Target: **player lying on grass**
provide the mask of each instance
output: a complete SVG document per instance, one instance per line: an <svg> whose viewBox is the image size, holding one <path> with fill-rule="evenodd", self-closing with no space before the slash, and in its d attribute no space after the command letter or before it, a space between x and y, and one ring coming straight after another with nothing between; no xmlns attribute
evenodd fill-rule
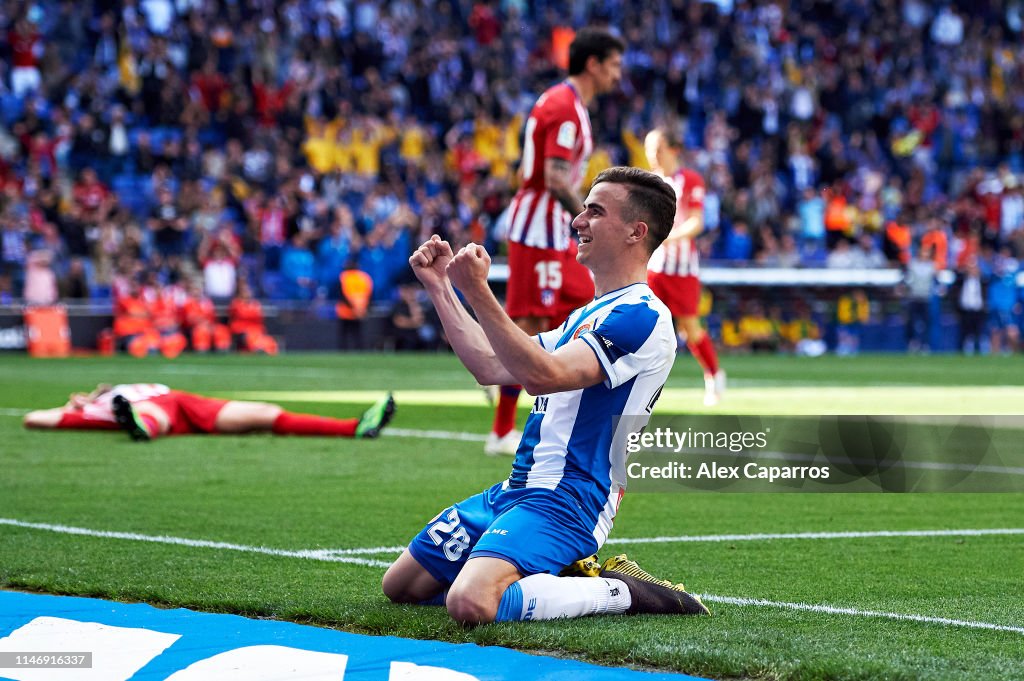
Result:
<svg viewBox="0 0 1024 681"><path fill-rule="evenodd" d="M33 411L24 416L24 427L43 429L124 429L135 440L148 440L167 435L202 434L237 434L253 432L270 432L280 435L332 436L374 438L391 419L395 409L395 402L389 394L370 407L359 419L341 419L288 412L275 404L217 399L170 389L162 384L134 384L108 385L102 384L90 393L72 393L67 404L58 408Z"/></svg>
<svg viewBox="0 0 1024 681"><path fill-rule="evenodd" d="M467 625L510 620L539 620L607 613L708 613L700 601L677 586L652 578L623 555L606 562L598 577L555 576L566 566L596 553L608 536L626 483L624 448L612 445L617 415L647 415L667 378L675 357L676 342L671 315L646 284L648 259L672 228L676 202L672 188L654 174L633 168L612 168L599 174L573 227L579 234L578 261L593 271L597 298L571 313L561 327L532 337L516 327L486 284L490 260L484 248L472 243L454 255L449 244L435 235L413 254L409 263L433 300L455 352L481 384L522 384L536 399L508 479L439 513L414 539L384 576L382 590L395 603L444 604L454 620ZM473 321L453 289L460 290L480 321Z"/></svg>

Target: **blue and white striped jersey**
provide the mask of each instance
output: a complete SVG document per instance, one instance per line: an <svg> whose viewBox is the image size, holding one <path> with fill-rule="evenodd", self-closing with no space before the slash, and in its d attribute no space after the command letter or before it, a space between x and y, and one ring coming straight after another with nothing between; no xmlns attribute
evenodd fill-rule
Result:
<svg viewBox="0 0 1024 681"><path fill-rule="evenodd" d="M549 353L577 338L587 343L597 356L607 378L604 382L584 389L537 396L524 430L507 488L542 488L563 491L578 503L600 547L608 536L626 483L625 433L616 433L617 416L630 415L623 425L635 430L645 425L653 405L665 383L675 358L676 337L670 312L645 283L637 283L608 293L571 313L562 327L537 335L537 340Z"/></svg>

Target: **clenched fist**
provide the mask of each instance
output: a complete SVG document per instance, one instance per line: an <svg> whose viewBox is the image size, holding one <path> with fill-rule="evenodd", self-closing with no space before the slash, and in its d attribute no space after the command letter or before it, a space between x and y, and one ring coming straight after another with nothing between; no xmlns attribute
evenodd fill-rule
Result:
<svg viewBox="0 0 1024 681"><path fill-rule="evenodd" d="M417 278L427 287L435 286L444 283L446 276L446 269L454 256L450 244L435 234L418 248L409 258L409 263Z"/></svg>
<svg viewBox="0 0 1024 681"><path fill-rule="evenodd" d="M491 260L485 249L481 245L471 244L462 248L459 252L447 265L447 276L455 287L467 294L487 288L487 276L489 271Z"/></svg>

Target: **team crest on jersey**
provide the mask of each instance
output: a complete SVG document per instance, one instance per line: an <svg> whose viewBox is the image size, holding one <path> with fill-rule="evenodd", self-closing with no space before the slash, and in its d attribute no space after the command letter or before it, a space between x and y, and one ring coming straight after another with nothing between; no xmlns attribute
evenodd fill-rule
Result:
<svg viewBox="0 0 1024 681"><path fill-rule="evenodd" d="M555 294L554 290L550 289L543 289L540 294L541 304L547 307L554 305L555 301Z"/></svg>
<svg viewBox="0 0 1024 681"><path fill-rule="evenodd" d="M577 339L583 334L592 329L591 323L585 323L580 326L573 334L573 339Z"/></svg>

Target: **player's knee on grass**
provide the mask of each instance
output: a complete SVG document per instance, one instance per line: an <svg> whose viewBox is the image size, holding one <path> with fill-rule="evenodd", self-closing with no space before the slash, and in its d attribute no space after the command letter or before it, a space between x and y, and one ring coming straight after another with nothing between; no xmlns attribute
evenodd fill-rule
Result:
<svg viewBox="0 0 1024 681"><path fill-rule="evenodd" d="M452 588L448 593L445 603L446 609L453 620L465 626L473 626L493 622L496 617L499 603L486 594L465 589Z"/></svg>
<svg viewBox="0 0 1024 681"><path fill-rule="evenodd" d="M522 578L518 568L506 559L488 556L471 556L448 591L445 604L450 615L456 622L468 626L492 622L495 620L503 595L509 585Z"/></svg>
<svg viewBox="0 0 1024 681"><path fill-rule="evenodd" d="M412 596L406 588L407 585L389 569L382 578L382 583L381 587L384 594L392 603L413 603Z"/></svg>
<svg viewBox="0 0 1024 681"><path fill-rule="evenodd" d="M436 597L445 587L436 580L416 562L407 550L388 569L382 579L382 592L394 603L409 603L413 604L422 603Z"/></svg>

